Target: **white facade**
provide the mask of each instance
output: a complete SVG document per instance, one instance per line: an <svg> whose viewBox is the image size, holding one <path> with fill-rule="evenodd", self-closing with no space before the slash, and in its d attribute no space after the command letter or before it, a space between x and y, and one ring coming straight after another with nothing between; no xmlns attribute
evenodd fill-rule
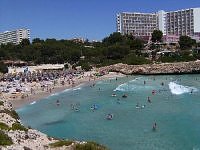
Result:
<svg viewBox="0 0 200 150"><path fill-rule="evenodd" d="M9 43L18 44L24 39L29 39L30 41L30 30L28 29L19 29L12 31L8 31L1 33L0 34L0 44L5 44Z"/></svg>
<svg viewBox="0 0 200 150"><path fill-rule="evenodd" d="M194 32L200 32L200 8L195 8L193 9L194 21Z"/></svg>
<svg viewBox="0 0 200 150"><path fill-rule="evenodd" d="M166 12L162 10L160 11L158 11L158 29L163 32L163 35L166 35Z"/></svg>
<svg viewBox="0 0 200 150"><path fill-rule="evenodd" d="M123 34L131 34L135 36L151 36L151 35L154 30L161 30L166 38L169 37L173 40L174 39L178 40L179 36L186 35L198 41L200 40L200 8L188 8L190 9L185 9L174 11L166 12L162 10L157 12L158 13L147 13L149 14L141 13L123 13L117 14L117 32L119 32Z"/></svg>
<svg viewBox="0 0 200 150"><path fill-rule="evenodd" d="M147 36L151 36L152 32L156 29L157 29L157 15L152 13L139 13L135 12L131 13L129 12L125 12L123 13L117 14L117 31L123 34L131 34L135 36L141 36L145 37Z"/></svg>

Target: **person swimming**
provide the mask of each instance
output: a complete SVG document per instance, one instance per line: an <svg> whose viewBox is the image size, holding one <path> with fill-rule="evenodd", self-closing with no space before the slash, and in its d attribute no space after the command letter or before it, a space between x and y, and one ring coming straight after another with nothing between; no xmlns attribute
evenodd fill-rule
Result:
<svg viewBox="0 0 200 150"><path fill-rule="evenodd" d="M127 95L125 93L123 96L122 94L122 98L127 98Z"/></svg>
<svg viewBox="0 0 200 150"><path fill-rule="evenodd" d="M60 104L59 100L56 101L57 106L61 105Z"/></svg>
<svg viewBox="0 0 200 150"><path fill-rule="evenodd" d="M117 96L114 92L112 95L112 97L116 97Z"/></svg>
<svg viewBox="0 0 200 150"><path fill-rule="evenodd" d="M193 89L192 88L190 93L192 94L193 93Z"/></svg>
<svg viewBox="0 0 200 150"><path fill-rule="evenodd" d="M156 131L157 126L156 121L153 125L152 130L155 131Z"/></svg>
<svg viewBox="0 0 200 150"><path fill-rule="evenodd" d="M151 102L150 97L148 96L147 100L150 104Z"/></svg>

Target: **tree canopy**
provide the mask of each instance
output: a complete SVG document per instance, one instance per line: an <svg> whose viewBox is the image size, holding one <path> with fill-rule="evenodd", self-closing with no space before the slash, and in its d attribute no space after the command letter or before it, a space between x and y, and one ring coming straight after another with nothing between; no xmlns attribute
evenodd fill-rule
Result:
<svg viewBox="0 0 200 150"><path fill-rule="evenodd" d="M152 40L151 38L152 42L162 42L163 35L162 31L158 30L154 30L152 34Z"/></svg>
<svg viewBox="0 0 200 150"><path fill-rule="evenodd" d="M190 38L192 37L186 36L180 36L179 41L180 48L183 50L191 49L192 47L192 46L196 44L196 41L192 39Z"/></svg>
<svg viewBox="0 0 200 150"><path fill-rule="evenodd" d="M32 62L36 64L49 63L55 64L56 63L65 63L69 62L71 64L81 64L87 70L92 65L98 66L107 65L118 62L122 62L129 58L126 56L133 53L137 55L136 51L143 49L144 41L140 39L138 39L131 35L122 35L117 32L115 32L104 38L102 42L89 42L88 40L84 43L77 43L71 40L65 40L47 39L45 40L38 38L33 39L31 44L28 39L21 40L23 41L18 45L9 44L0 46L0 60L4 60L8 59L13 60L21 60L29 62ZM83 56L84 59L82 60L81 56Z"/></svg>

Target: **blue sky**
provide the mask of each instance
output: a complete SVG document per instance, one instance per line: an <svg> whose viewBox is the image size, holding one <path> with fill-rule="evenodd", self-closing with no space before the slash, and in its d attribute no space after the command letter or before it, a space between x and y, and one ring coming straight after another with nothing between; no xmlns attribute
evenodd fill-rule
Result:
<svg viewBox="0 0 200 150"><path fill-rule="evenodd" d="M167 10L165 11L194 7L200 7L200 0L0 0L0 32L25 27L31 29L31 39L38 37L44 39L48 38L65 39L69 39L75 37L82 37L87 38L91 40L100 40L111 33L116 31L116 13L129 11L130 12L155 12L158 10Z"/></svg>

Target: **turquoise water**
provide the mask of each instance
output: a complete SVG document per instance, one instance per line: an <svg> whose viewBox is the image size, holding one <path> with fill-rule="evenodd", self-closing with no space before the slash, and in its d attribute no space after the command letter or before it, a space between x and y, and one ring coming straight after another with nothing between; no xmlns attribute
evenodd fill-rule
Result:
<svg viewBox="0 0 200 150"><path fill-rule="evenodd" d="M24 125L32 127L53 137L89 141L95 141L104 145L113 150L185 150L200 149L200 75L173 75L169 76L131 76L115 79L106 80L102 81L98 81L94 87L90 85L83 85L48 97L40 101L28 105L22 108L17 110ZM112 120L107 120L105 116L111 112L114 116ZM90 107L95 103L99 108L93 112ZM157 124L156 132L151 129L155 121ZM72 104L78 107L80 111L72 110ZM141 109L136 108L137 102L140 106L145 105L145 108ZM122 98L122 94L127 94L128 98ZM149 95L151 103L146 102ZM60 105L57 106L56 102L59 98ZM115 97L111 96L114 92L117 96ZM153 96L152 90L157 91ZM147 84L143 84L145 80ZM160 85L163 81L164 85Z"/></svg>

